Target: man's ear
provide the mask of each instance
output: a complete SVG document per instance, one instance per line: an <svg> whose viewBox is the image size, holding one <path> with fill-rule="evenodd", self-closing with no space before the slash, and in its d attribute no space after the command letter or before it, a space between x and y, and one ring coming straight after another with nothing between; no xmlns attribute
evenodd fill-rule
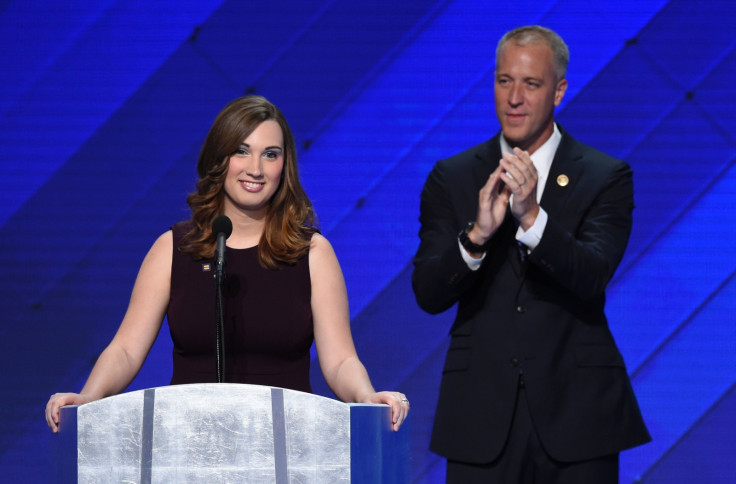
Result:
<svg viewBox="0 0 736 484"><path fill-rule="evenodd" d="M555 94L555 100L554 102L555 106L559 106L563 98L566 91L568 85L567 80L563 78L557 84Z"/></svg>

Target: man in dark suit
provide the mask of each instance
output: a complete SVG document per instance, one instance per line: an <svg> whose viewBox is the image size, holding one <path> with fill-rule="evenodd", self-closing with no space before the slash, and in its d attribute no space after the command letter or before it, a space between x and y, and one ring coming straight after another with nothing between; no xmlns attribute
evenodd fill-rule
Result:
<svg viewBox="0 0 736 484"><path fill-rule="evenodd" d="M447 482L618 483L619 451L650 441L623 362L604 315L605 289L622 258L631 230L633 203L632 171L627 164L574 140L554 119L554 108L560 104L568 85L565 77L569 54L563 39L547 28L532 26L509 31L497 46L494 96L501 132L486 142L434 165L421 195L420 244L414 261L413 288L420 307L431 313L439 313L459 303L444 368L430 449L448 459Z"/></svg>

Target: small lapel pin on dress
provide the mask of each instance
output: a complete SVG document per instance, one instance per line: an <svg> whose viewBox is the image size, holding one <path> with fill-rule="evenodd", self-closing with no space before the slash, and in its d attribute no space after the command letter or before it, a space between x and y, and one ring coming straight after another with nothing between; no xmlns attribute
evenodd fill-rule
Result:
<svg viewBox="0 0 736 484"><path fill-rule="evenodd" d="M564 187L568 185L569 183L569 179L567 175L563 174L562 174L557 177L557 183L560 187Z"/></svg>

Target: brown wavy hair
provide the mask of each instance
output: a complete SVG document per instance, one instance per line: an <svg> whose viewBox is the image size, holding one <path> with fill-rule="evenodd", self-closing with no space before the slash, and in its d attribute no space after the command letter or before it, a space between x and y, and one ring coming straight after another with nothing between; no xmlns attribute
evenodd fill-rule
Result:
<svg viewBox="0 0 736 484"><path fill-rule="evenodd" d="M231 101L217 116L201 149L197 164L198 179L195 192L188 195L187 202L192 213L191 229L184 235L178 249L196 259L208 259L214 256L216 241L211 226L214 219L223 212L225 192L223 188L231 156L237 151L247 137L263 122L269 120L277 121L282 130L284 145L284 163L279 186L269 202L265 220L265 228L258 245L259 262L265 268L278 269L281 264L293 264L308 252L311 237L318 229L312 205L299 180L294 138L285 117L277 107L261 96L244 96Z"/></svg>

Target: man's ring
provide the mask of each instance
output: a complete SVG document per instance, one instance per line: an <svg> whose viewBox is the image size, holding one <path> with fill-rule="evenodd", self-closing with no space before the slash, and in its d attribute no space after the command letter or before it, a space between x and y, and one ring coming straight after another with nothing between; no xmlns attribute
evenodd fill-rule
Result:
<svg viewBox="0 0 736 484"><path fill-rule="evenodd" d="M526 180L523 181L523 182L518 185L523 186L526 184Z"/></svg>
<svg viewBox="0 0 736 484"><path fill-rule="evenodd" d="M401 401L403 403L409 403L409 400L405 398L402 398Z"/></svg>

